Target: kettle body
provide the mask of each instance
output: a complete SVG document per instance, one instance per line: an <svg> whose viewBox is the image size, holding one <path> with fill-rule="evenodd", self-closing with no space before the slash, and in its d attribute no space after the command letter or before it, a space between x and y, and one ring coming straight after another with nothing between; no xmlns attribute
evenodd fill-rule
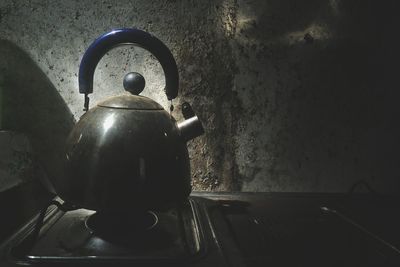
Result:
<svg viewBox="0 0 400 267"><path fill-rule="evenodd" d="M196 115L185 116L186 120L178 125L173 117L156 102L146 97L138 95L144 86L144 79L139 75L126 74L123 84L126 90L135 93L115 96L97 104L97 106L88 110L89 102L88 94L92 92L94 70L101 57L110 49L120 44L128 43L138 45L150 51L161 62L166 78L166 94L169 100L177 96L178 71L171 53L161 41L146 32L136 29L119 29L106 34L97 39L85 53L80 68L80 92L85 95L85 107L87 111L80 119L72 130L66 142L63 177L55 180L53 184L60 197L67 202L75 206L98 211L113 212L135 210L164 209L183 201L187 198L191 191L190 164L186 142L204 132L202 126Z"/></svg>

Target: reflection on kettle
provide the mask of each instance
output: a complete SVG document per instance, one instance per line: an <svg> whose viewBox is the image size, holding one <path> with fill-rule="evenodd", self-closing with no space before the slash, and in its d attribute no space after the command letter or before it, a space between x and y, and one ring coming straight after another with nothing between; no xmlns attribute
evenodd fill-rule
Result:
<svg viewBox="0 0 400 267"><path fill-rule="evenodd" d="M111 113L113 114L108 115L105 119L103 123L103 128L104 134L107 132L110 127L114 124L115 118L114 119L115 115L115 114Z"/></svg>
<svg viewBox="0 0 400 267"><path fill-rule="evenodd" d="M191 192L190 166L186 142L204 133L203 126L187 102L182 107L185 121L177 124L174 118L156 102L149 98L139 95L145 85L144 77L137 73L129 73L124 77L123 86L131 94L115 96L105 100L89 110L89 94L93 92L93 78L95 69L102 56L115 46L130 43L148 50L159 60L165 75L165 92L170 101L178 95L179 76L175 61L170 51L160 40L146 32L136 29L120 29L106 33L93 42L83 56L79 72L79 91L84 95L86 112L72 130L67 140L64 170L65 176L53 182L57 192L65 201L80 207L100 211L163 209L185 200Z"/></svg>

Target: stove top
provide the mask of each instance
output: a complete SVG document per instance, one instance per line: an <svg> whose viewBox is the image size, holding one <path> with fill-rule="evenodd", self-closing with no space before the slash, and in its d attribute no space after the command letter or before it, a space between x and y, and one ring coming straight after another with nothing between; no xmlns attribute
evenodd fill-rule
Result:
<svg viewBox="0 0 400 267"><path fill-rule="evenodd" d="M36 216L7 240L0 245L0 266L14 267L23 265L34 266L120 266L238 266L324 266L328 267L359 266L400 266L400 241L398 207L398 198L348 196L245 193L218 194L214 193L200 193L190 196L188 202L176 208L161 212L150 212L128 216L119 214L99 214L83 209L65 212L55 207L49 208L38 238L34 239Z"/></svg>
<svg viewBox="0 0 400 267"><path fill-rule="evenodd" d="M18 239L9 251L9 256L12 261L18 263L49 263L62 261L71 263L86 262L122 261L127 262L154 262L175 263L189 261L202 256L205 250L202 224L199 219L197 205L192 199L180 206L163 212L147 212L143 214L106 215L83 209L64 212L57 210L50 211L38 237L32 243L35 224L30 225Z"/></svg>

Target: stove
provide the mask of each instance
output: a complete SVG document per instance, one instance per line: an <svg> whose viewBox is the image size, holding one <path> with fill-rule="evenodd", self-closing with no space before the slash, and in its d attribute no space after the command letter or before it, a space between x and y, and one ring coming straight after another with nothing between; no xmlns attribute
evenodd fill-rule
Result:
<svg viewBox="0 0 400 267"><path fill-rule="evenodd" d="M320 196L301 194L227 193L196 193L191 196L186 203L165 211L149 211L131 214L105 214L83 209L64 211L54 205L47 210L40 232L35 232L38 216L33 218L0 246L0 266L111 266L225 266L400 266L400 233L398 229L400 218L391 215L398 211L398 199L367 198L351 198L342 195L334 196L324 195Z"/></svg>
<svg viewBox="0 0 400 267"><path fill-rule="evenodd" d="M84 209L73 210L65 212L53 207L47 212L39 235L35 237L35 228L37 224L37 217L28 224L13 238L14 242L8 249L8 257L10 261L19 264L52 264L61 262L73 265L86 263L95 264L110 262L132 263L136 262L147 263L183 263L193 261L203 256L207 247L204 237L204 223L199 218L199 205L192 198L178 207L158 212L148 211L138 214L103 214Z"/></svg>
<svg viewBox="0 0 400 267"><path fill-rule="evenodd" d="M0 267L4 261L11 266L108 266L112 265L123 266L213 266L243 266L234 254L232 258L234 262L227 258L225 252L230 246L222 247L222 240L218 240L208 210L213 201L206 198L191 196L188 201L168 210L160 211L149 211L138 213L118 213L106 214L84 209L63 211L62 205L51 205L43 216L43 222L38 233L37 231L40 215L34 217L0 246Z"/></svg>

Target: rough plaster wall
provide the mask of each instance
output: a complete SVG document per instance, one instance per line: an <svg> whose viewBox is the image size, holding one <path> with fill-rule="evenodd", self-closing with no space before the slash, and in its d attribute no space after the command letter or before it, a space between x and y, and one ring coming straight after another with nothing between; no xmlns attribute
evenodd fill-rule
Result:
<svg viewBox="0 0 400 267"><path fill-rule="evenodd" d="M395 30L396 20L394 1L382 4L371 1L260 1L258 5L250 1L243 2L237 16L238 24L234 47L239 71L235 78L235 85L245 113L240 118L239 127L235 136L238 146L236 158L243 183L242 190L256 191L261 190L278 191L282 190L345 191L357 180L364 179L379 191L399 192L399 176L398 137L400 132L398 123L399 107L394 101L399 95L395 74L398 39L391 32Z"/></svg>
<svg viewBox="0 0 400 267"><path fill-rule="evenodd" d="M80 59L85 50L96 37L112 28L137 27L149 31L165 42L175 56L180 72L180 94L175 104L190 101L205 125L206 135L189 143L194 189L201 190L299 191L346 191L356 180L365 179L379 191L399 191L399 168L396 153L400 148L396 118L399 112L394 100L398 96L392 76L392 57L395 51L391 36L394 23L393 4L380 5L372 1L338 1L332 0L294 1L264 0L169 1L21 1L1 0L0 5L0 35L25 51L46 75L62 97L77 120L82 113L83 98L77 92L77 73ZM91 105L104 98L121 92L121 79L127 71L139 71L146 77L147 85L144 94L163 104L166 109L168 104L162 90L164 80L161 68L153 57L141 49L129 46L114 49L104 57L97 68ZM173 115L180 119L180 109L176 108Z"/></svg>
<svg viewBox="0 0 400 267"><path fill-rule="evenodd" d="M397 23L394 1L383 4L367 1L319 1L295 2L266 1L256 7L250 4L239 12L238 21L242 20L244 38L238 37L239 51L249 52L246 45L259 53L249 53L250 60L241 60L239 64L249 71L236 75L236 87L244 89L239 96L248 116L241 117L243 123L237 136L242 147L237 154L240 169L243 176L243 190L280 190L285 187L297 191L306 188L317 191L344 191L356 180L365 179L379 191L399 191L398 141L399 129L397 121L399 109L393 100L399 95L395 74L398 39L392 33ZM250 87L250 92L243 92Z"/></svg>

